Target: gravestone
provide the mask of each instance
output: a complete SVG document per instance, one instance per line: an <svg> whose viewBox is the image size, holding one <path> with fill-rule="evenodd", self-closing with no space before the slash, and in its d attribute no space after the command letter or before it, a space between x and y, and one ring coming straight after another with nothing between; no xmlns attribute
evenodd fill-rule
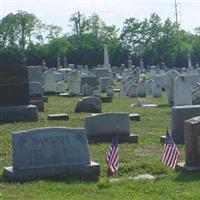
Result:
<svg viewBox="0 0 200 200"><path fill-rule="evenodd" d="M99 81L101 92L106 92L106 89L107 87L112 85L112 82L110 78L108 77L101 77L99 80Z"/></svg>
<svg viewBox="0 0 200 200"><path fill-rule="evenodd" d="M175 79L174 84L174 106L181 106L188 105L192 105L192 92L189 80L187 77L183 76L179 76Z"/></svg>
<svg viewBox="0 0 200 200"><path fill-rule="evenodd" d="M46 93L51 93L49 94L53 93L52 94L57 92L56 84L56 80L54 72L54 70L52 69L49 70L44 73L44 86L43 86L45 94Z"/></svg>
<svg viewBox="0 0 200 200"><path fill-rule="evenodd" d="M147 94L149 95L153 95L153 87L155 83L154 80L148 80L146 86L147 84Z"/></svg>
<svg viewBox="0 0 200 200"><path fill-rule="evenodd" d="M87 138L85 129L81 128L70 128L56 127L52 128L48 127L46 128L42 128L26 130L13 133L12 141L13 147L13 167L4 167L4 175L8 180L15 181L28 181L36 179L51 178L67 178L71 176L82 176L86 178L93 178L97 179L99 175L100 171L99 164L90 161Z"/></svg>
<svg viewBox="0 0 200 200"><path fill-rule="evenodd" d="M189 171L193 171L200 170L200 131L199 133L200 127L200 116L193 118L185 121L184 127L185 143L185 162L181 163L178 163L178 166L185 170Z"/></svg>
<svg viewBox="0 0 200 200"><path fill-rule="evenodd" d="M172 136L176 144L177 143L184 144L184 121L194 117L200 116L200 105L188 105L186 106L176 106L172 107L172 123L171 121ZM164 137L161 137L161 139L162 141Z"/></svg>
<svg viewBox="0 0 200 200"><path fill-rule="evenodd" d="M109 77L109 72L107 68L96 68L95 70L95 74L98 81L99 81L100 78L105 77Z"/></svg>
<svg viewBox="0 0 200 200"><path fill-rule="evenodd" d="M171 70L166 73L165 82L165 86L167 94L168 101L169 105L174 105L174 82L177 76L178 77L180 75L177 71L173 70Z"/></svg>
<svg viewBox="0 0 200 200"><path fill-rule="evenodd" d="M107 97L112 97L114 93L113 88L112 86L108 86L106 89L106 93Z"/></svg>
<svg viewBox="0 0 200 200"><path fill-rule="evenodd" d="M144 80L140 80L138 83L137 88L137 96L140 97L146 97L146 84Z"/></svg>
<svg viewBox="0 0 200 200"><path fill-rule="evenodd" d="M129 89L129 96L132 97L137 97L137 84L132 84Z"/></svg>
<svg viewBox="0 0 200 200"><path fill-rule="evenodd" d="M69 93L72 95L80 95L81 93L81 79L80 72L76 70L74 70L70 72L69 77Z"/></svg>
<svg viewBox="0 0 200 200"><path fill-rule="evenodd" d="M75 109L75 112L86 112L97 113L101 113L102 109L102 102L100 98L98 97L84 97L84 98L77 102Z"/></svg>
<svg viewBox="0 0 200 200"><path fill-rule="evenodd" d="M0 102L0 121L2 122L23 121L37 121L38 117L37 110L36 106L33 106L29 105L29 90L28 79L27 68L22 66L12 65L2 65L4 66L0 66L0 91L1 95Z"/></svg>
<svg viewBox="0 0 200 200"><path fill-rule="evenodd" d="M86 117L84 126L87 132L87 136L89 141L92 142L107 141L107 142L111 141L112 137L117 134L118 134L119 138L119 142L130 142L130 143L138 141L138 137L135 135L131 135L130 133L129 114L127 113L104 113L100 114L97 114L92 116Z"/></svg>
<svg viewBox="0 0 200 200"><path fill-rule="evenodd" d="M27 66L28 72L28 78L29 82L37 82L42 83L43 81L43 70L42 66Z"/></svg>
<svg viewBox="0 0 200 200"><path fill-rule="evenodd" d="M98 83L96 77L92 76L94 77L84 76L86 77L81 77L81 92L82 94L87 96L92 95L93 91L97 87Z"/></svg>
<svg viewBox="0 0 200 200"><path fill-rule="evenodd" d="M153 89L153 96L156 97L161 97L161 88L159 84L154 84Z"/></svg>

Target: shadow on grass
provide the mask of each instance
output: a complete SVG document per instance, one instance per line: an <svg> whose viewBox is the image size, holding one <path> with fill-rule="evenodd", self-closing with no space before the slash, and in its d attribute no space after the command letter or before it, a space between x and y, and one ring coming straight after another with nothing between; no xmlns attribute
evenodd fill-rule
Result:
<svg viewBox="0 0 200 200"><path fill-rule="evenodd" d="M200 180L200 172L189 172L184 171L180 172L180 173L175 180L175 181L182 182L188 182L198 180Z"/></svg>
<svg viewBox="0 0 200 200"><path fill-rule="evenodd" d="M99 182L99 179L97 178L81 176L65 177L57 177L41 178L37 178L37 177L33 179L24 181L25 180L19 181L11 181L7 179L1 174L0 177L0 183L19 183L23 184L28 183L39 181L56 182L69 184L72 183L95 183Z"/></svg>

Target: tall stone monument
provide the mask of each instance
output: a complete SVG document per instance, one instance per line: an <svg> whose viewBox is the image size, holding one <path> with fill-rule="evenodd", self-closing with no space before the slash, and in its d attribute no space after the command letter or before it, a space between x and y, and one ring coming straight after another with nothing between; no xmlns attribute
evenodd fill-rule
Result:
<svg viewBox="0 0 200 200"><path fill-rule="evenodd" d="M0 91L1 95L0 102L0 121L3 122L24 121L37 121L38 118L37 107L32 105L29 105L29 92L28 75L26 67L22 66L12 65L4 65L0 66Z"/></svg>

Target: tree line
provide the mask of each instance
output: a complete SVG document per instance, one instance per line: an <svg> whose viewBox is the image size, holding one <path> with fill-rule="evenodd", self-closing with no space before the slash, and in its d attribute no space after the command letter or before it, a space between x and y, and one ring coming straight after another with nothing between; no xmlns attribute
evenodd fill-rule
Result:
<svg viewBox="0 0 200 200"><path fill-rule="evenodd" d="M103 47L106 43L108 47L111 66L118 66L123 63L127 65L129 54L133 60L133 64L138 65L141 57L145 65L156 65L164 62L167 66L182 67L187 66L187 55L190 54L192 59L193 64L200 63L200 27L196 28L194 34L184 30L177 24L171 21L169 18L164 21L154 12L148 19L139 20L134 17L126 19L121 30L114 25L109 26L102 20L98 14L94 13L90 16L86 16L79 12L72 14L69 20L71 31L70 33L64 33L61 27L50 24L45 24L33 14L23 11L19 11L15 14L11 13L0 20L0 64L8 63L13 64L18 64L24 62L28 65L41 65L44 58L49 67L56 67L57 56L61 57L66 56L68 63L81 64L86 64L90 66L94 66L98 64L103 64Z"/></svg>

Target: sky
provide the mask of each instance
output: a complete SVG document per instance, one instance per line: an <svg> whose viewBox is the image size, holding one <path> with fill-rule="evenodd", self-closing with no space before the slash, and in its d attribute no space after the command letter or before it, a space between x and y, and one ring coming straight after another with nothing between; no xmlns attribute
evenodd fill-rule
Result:
<svg viewBox="0 0 200 200"><path fill-rule="evenodd" d="M123 23L127 18L134 17L142 21L145 18L149 18L152 13L155 12L161 17L163 21L169 17L173 21L175 21L175 15L174 0L0 0L0 19L10 13L15 13L19 10L28 11L26 12L33 13L46 24L52 24L61 26L65 32L70 32L69 19L72 14L78 11L82 14L89 16L93 13L96 12L107 25L116 25L118 29L123 27ZM200 0L177 0L178 9L178 21L183 29L187 31L193 32L193 29L200 26Z"/></svg>

